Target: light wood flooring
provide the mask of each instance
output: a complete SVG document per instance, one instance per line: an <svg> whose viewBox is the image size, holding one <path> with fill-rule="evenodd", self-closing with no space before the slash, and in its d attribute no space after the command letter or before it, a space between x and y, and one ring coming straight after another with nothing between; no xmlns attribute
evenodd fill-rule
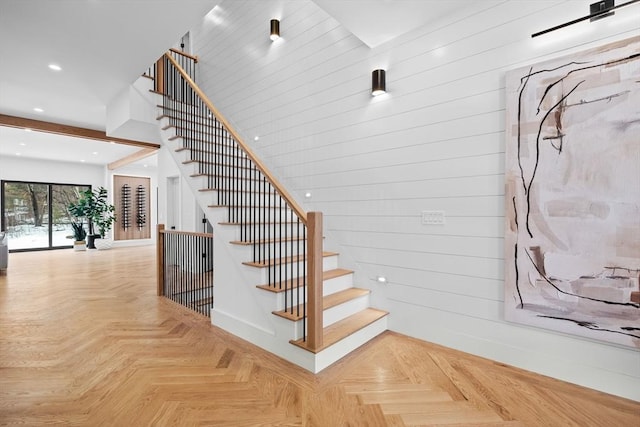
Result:
<svg viewBox="0 0 640 427"><path fill-rule="evenodd" d="M494 426L640 426L640 404L530 373L389 332L315 376L210 325L209 319L156 295L154 247L140 247L75 253L71 250L10 254L7 274L0 277L0 425L125 426L392 426L419 425Z"/></svg>

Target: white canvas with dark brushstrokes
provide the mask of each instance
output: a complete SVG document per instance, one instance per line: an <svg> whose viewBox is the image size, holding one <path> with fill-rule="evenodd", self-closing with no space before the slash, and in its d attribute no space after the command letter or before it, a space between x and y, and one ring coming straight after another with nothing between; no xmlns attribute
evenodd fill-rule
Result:
<svg viewBox="0 0 640 427"><path fill-rule="evenodd" d="M640 36L595 49L511 71L506 76L507 107L506 142L505 319L636 348L640 345Z"/></svg>

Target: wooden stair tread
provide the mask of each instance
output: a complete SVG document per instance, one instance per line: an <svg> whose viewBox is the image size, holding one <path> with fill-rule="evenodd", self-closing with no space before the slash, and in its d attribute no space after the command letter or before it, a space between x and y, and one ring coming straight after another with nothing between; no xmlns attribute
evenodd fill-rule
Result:
<svg viewBox="0 0 640 427"><path fill-rule="evenodd" d="M193 135L187 136L181 135L176 132L176 134L168 138L170 141L174 141L178 139L183 139L188 141L197 142L202 144L206 144L211 146L218 145L233 149L234 148L238 148L237 143L236 145L229 143L234 141L232 138L223 136L216 136L213 141L209 138L204 139L200 137L194 137ZM204 136L206 136L209 134L200 133ZM167 130L171 128L167 128L162 130ZM220 139L224 139L224 141L220 141Z"/></svg>
<svg viewBox="0 0 640 427"><path fill-rule="evenodd" d="M272 239L266 239L254 241L230 241L230 244L241 246L249 246L257 244L263 244L278 243L285 242L302 241L307 240L300 236L295 237L280 238Z"/></svg>
<svg viewBox="0 0 640 427"><path fill-rule="evenodd" d="M255 286L258 288L268 291L276 293L284 292L294 287L298 283L297 279L291 279L289 280L275 283L270 286L267 284ZM354 272L351 270L340 268L330 270L323 271L323 275L322 280L326 281L343 276L348 275ZM306 276L300 279L306 281Z"/></svg>
<svg viewBox="0 0 640 427"><path fill-rule="evenodd" d="M216 153L208 152L203 150L199 150L201 152L206 153L210 156L215 159L236 159L246 161L251 161L243 152L239 155L224 153ZM202 160L192 159L186 162L191 163L196 163L214 165L219 163L213 160ZM177 152L186 150L197 151L199 149L195 149L187 147L181 147L175 150ZM234 167L237 165L230 165Z"/></svg>
<svg viewBox="0 0 640 427"><path fill-rule="evenodd" d="M174 117L173 119L177 121L181 122L181 124L187 123L196 126L204 128L208 130L213 129L223 129L221 125L216 126L215 123L200 122L189 120L184 120ZM167 130L173 128L177 130L185 130L200 133L208 133L201 129L192 129L188 127L182 126L178 124L171 124L161 127L162 130ZM212 118L207 120L212 121Z"/></svg>
<svg viewBox="0 0 640 427"><path fill-rule="evenodd" d="M156 104L156 107L159 108L163 109L165 111L170 111L177 112L184 115L184 111L174 108L167 106ZM165 117L173 118L177 118L174 116L172 116L164 113L162 114L156 118L156 120L160 120ZM208 119L209 117L205 115L198 114L194 114L192 111L190 114L192 116L196 116L196 117ZM196 106L192 106L191 110L192 109L200 109ZM150 91L158 94L162 95L164 94L154 91ZM181 103L183 105L191 105L189 104ZM181 102L177 101L176 100L176 104L180 103Z"/></svg>
<svg viewBox="0 0 640 427"><path fill-rule="evenodd" d="M181 101L174 98L168 96L164 93L152 89L148 91L162 96L165 98L169 99L171 104L180 105L189 107L189 114L193 114L192 110L199 110L200 106L196 104L189 102ZM156 107L185 113L185 111L166 106L158 104L157 103Z"/></svg>
<svg viewBox="0 0 640 427"><path fill-rule="evenodd" d="M326 327L323 330L323 344L319 349L312 350L307 347L307 343L301 339L297 340L291 340L290 342L295 345L308 351L315 353L319 352L362 329L380 319L388 315L388 312L372 308L368 308Z"/></svg>
<svg viewBox="0 0 640 427"><path fill-rule="evenodd" d="M199 153L211 153L211 150L203 150L205 149L187 147L183 145L179 147L174 150L176 152L181 152L187 150L188 150ZM224 147L226 147L231 149L235 149L236 147L232 145L224 144L220 144Z"/></svg>
<svg viewBox="0 0 640 427"><path fill-rule="evenodd" d="M210 146L218 146L233 150L233 149L237 149L241 151L237 143L232 138L223 137L221 141L219 136L217 141L204 140L184 137L182 136L173 136L168 139L174 141L178 139L185 139L188 141L197 142L204 147L210 147L206 149L197 149L193 151L206 152L211 152ZM184 141L182 141L182 142L184 146Z"/></svg>
<svg viewBox="0 0 640 427"><path fill-rule="evenodd" d="M194 301L193 300L193 304L196 305L200 306L203 305L213 304L214 300L214 298L212 297L209 297Z"/></svg>
<svg viewBox="0 0 640 427"><path fill-rule="evenodd" d="M258 170L251 166L244 166L240 165L236 166L230 164L222 163L216 162L218 163L213 163L210 165L218 165L218 166L231 168L242 169L250 171L256 171ZM193 174L189 176L192 177L197 177L202 176L213 177L218 176L218 175L210 173L196 173L198 174ZM181 149L179 149L175 151L179 151Z"/></svg>
<svg viewBox="0 0 640 427"><path fill-rule="evenodd" d="M211 152L213 150L209 149L206 149L190 147L185 146L183 141L182 140L183 145L179 147L174 150L175 152L179 152L187 150L189 150L197 153L216 154ZM231 149L235 149L238 147L232 144L220 143L207 143L210 145L215 145L217 144L225 148ZM204 142L201 144L205 144ZM180 139L182 138L177 138ZM222 153L217 153L220 154Z"/></svg>
<svg viewBox="0 0 640 427"><path fill-rule="evenodd" d="M283 211L286 210L290 210L292 209L286 206L271 206L249 205L234 205L230 207L236 208L249 209L268 209L279 210ZM229 207L229 205L223 205L211 204L213 205L209 205L206 207L212 208Z"/></svg>
<svg viewBox="0 0 640 427"><path fill-rule="evenodd" d="M190 164L194 164L213 165L218 165L219 163L211 160L191 159L190 160L186 160L181 163L186 165ZM246 157L233 156L227 155L223 155L226 157L231 157L239 159L248 160L250 160ZM211 158L212 157L221 157L222 155L220 154L210 153Z"/></svg>
<svg viewBox="0 0 640 427"><path fill-rule="evenodd" d="M159 116L155 119L159 120L163 118L167 118L172 119L177 122L183 123L202 124L207 123L211 124L215 123L215 117L211 117L199 115L194 115L192 114L188 116L196 119L200 119L201 121L181 117L174 115L164 113Z"/></svg>
<svg viewBox="0 0 640 427"><path fill-rule="evenodd" d="M260 262L243 262L242 264L247 266L259 268L265 268L270 266L302 261L307 257L300 255L297 256L267 260ZM336 256L339 253L333 252L328 252L324 251L322 255L324 257Z"/></svg>
<svg viewBox="0 0 640 427"><path fill-rule="evenodd" d="M246 226L263 225L269 224L271 225L275 224L286 225L295 224L299 221L280 221L274 222L276 221L264 222L248 222L244 221L246 222L221 222L217 223L220 225L227 226L239 226L248 225ZM218 206L226 208L228 206Z"/></svg>
<svg viewBox="0 0 640 427"><path fill-rule="evenodd" d="M369 289L355 288L350 288L324 296L322 301L323 305L323 310L326 310L352 300L366 295L370 293ZM299 304L301 305L295 306L288 310L274 311L273 314L293 321L297 321L302 319L306 304Z"/></svg>
<svg viewBox="0 0 640 427"><path fill-rule="evenodd" d="M258 178L244 177L235 177L234 180L245 181L262 182L262 179ZM214 177L218 178L222 180L230 180L231 178L227 176L221 175L217 175L213 174L211 175L207 175L210 177ZM202 188L197 191L201 192L205 192L218 191L214 188Z"/></svg>
<svg viewBox="0 0 640 427"><path fill-rule="evenodd" d="M274 191L276 190L270 192L268 191L258 191L246 189L243 190L239 189L231 190L233 189L227 189L219 188L217 189L208 189L208 191L215 191L223 193L243 193L258 194L262 196L267 195L277 195L278 193ZM254 206L249 206L252 207Z"/></svg>

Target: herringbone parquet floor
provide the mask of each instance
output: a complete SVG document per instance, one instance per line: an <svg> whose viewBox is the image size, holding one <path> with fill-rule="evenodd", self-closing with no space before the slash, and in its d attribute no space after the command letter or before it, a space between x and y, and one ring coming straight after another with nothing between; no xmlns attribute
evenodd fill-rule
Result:
<svg viewBox="0 0 640 427"><path fill-rule="evenodd" d="M156 298L154 247L141 247L75 253L71 250L11 254L7 276L0 276L0 425L123 426L386 426L425 425L492 426L640 426L640 404L512 368L392 333L385 333L355 353L314 376L216 328L204 316L193 313L164 298Z"/></svg>

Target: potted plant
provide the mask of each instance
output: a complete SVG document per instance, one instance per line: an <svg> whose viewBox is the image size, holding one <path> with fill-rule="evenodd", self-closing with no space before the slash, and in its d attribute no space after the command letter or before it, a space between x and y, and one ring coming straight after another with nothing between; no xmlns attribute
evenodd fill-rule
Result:
<svg viewBox="0 0 640 427"><path fill-rule="evenodd" d="M72 222L73 235L66 237L74 239L74 251L81 251L86 250L86 243L85 239L87 234L82 222L77 222Z"/></svg>
<svg viewBox="0 0 640 427"><path fill-rule="evenodd" d="M94 244L97 248L102 250L111 248L113 240L106 235L111 229L116 219L114 212L115 208L112 204L104 203L100 203L101 209L96 214L93 221L98 230L100 238L95 240L94 239Z"/></svg>
<svg viewBox="0 0 640 427"><path fill-rule="evenodd" d="M88 226L87 245L88 249L95 249L94 243L96 238L104 237L111 228L115 219L114 206L107 201L107 191L104 187L100 187L94 190L89 189L77 193L78 198L76 202L69 205L69 210L72 215L81 218L86 218ZM95 228L97 228L100 234L95 234Z"/></svg>

